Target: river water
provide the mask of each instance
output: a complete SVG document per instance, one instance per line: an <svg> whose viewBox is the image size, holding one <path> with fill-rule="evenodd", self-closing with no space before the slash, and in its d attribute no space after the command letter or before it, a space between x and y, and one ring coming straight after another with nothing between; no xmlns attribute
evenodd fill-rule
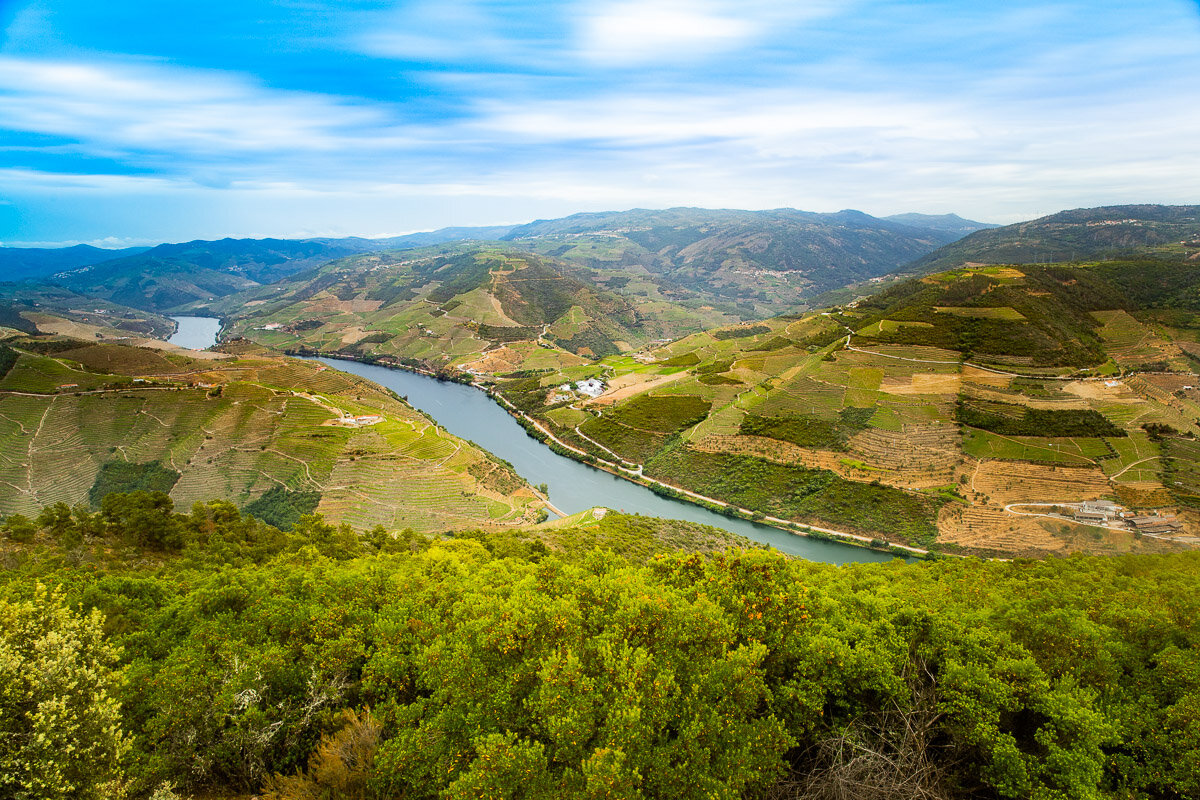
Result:
<svg viewBox="0 0 1200 800"><path fill-rule="evenodd" d="M219 319L207 317L183 316L174 316L170 318L178 324L178 330L168 339L169 343L192 349L201 350L206 349L216 343L221 324Z"/></svg>
<svg viewBox="0 0 1200 800"><path fill-rule="evenodd" d="M323 363L340 370L355 374L392 389L456 436L470 440L511 463L519 474L532 484L547 483L551 502L569 515L598 505L631 513L697 522L715 526L767 544L783 552L810 560L832 563L889 561L895 556L866 549L794 535L775 528L725 516L696 505L659 496L643 486L552 452L547 446L529 436L519 423L483 392L467 385L440 381L415 373L340 359L319 358Z"/></svg>

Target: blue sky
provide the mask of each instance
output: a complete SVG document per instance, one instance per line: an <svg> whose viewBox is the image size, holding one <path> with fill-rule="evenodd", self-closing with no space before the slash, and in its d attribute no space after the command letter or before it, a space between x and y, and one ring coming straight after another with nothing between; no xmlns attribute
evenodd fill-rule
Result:
<svg viewBox="0 0 1200 800"><path fill-rule="evenodd" d="M1149 2L883 2L879 0L591 0L587 2L215 0L156 3L126 0L0 0L0 242L10 245L88 242L111 245L233 236L386 235L453 225L498 224L593 210L678 206L946 213L999 222L1026 219L1065 208L1131 202L1200 203L1200 6L1193 0Z"/></svg>

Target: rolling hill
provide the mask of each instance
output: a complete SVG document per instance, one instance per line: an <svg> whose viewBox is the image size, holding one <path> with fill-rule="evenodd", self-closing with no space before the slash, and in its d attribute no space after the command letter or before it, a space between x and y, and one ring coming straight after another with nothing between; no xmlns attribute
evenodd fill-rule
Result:
<svg viewBox="0 0 1200 800"><path fill-rule="evenodd" d="M579 363L639 347L655 339L665 340L738 318L711 307L692 308L655 297L619 293L587 280L586 272L553 258L539 256L508 245L471 243L409 251L366 254L336 261L299 277L198 308L227 318L226 337L241 336L278 349L305 349L359 356L369 354L422 362L431 370L447 366L491 368L503 365L508 371Z"/></svg>
<svg viewBox="0 0 1200 800"><path fill-rule="evenodd" d="M70 335L100 338L142 337L164 339L174 331L174 323L160 315L92 297L85 296L60 287L30 282L10 283L0 282L0 326L32 334L43 332L66 332L73 330Z"/></svg>
<svg viewBox="0 0 1200 800"><path fill-rule="evenodd" d="M905 266L903 271L917 273L942 271L968 264L1006 264L1081 261L1152 254L1159 256L1196 261L1200 256L1200 206L1126 205L1064 211L1028 222L977 231L924 256Z"/></svg>
<svg viewBox="0 0 1200 800"><path fill-rule="evenodd" d="M714 307L747 320L792 310L817 294L882 275L972 231L988 226L949 215L908 214L882 220L854 211L822 214L792 210L748 211L676 208L660 211L639 210L579 215L516 226L458 227L387 238L233 239L167 244L127 251L101 251L83 246L53 250L0 250L0 264L12 261L16 277L33 276L90 296L156 312L214 300L297 275L328 262L357 254L412 249L470 240L484 242L503 239L512 246L585 268L575 276L625 294Z"/></svg>
<svg viewBox="0 0 1200 800"><path fill-rule="evenodd" d="M234 354L202 353L180 349L159 350L50 337L14 336L0 344L0 515L34 512L51 503L96 503L107 492L147 488L168 491L178 508L214 498L228 500L276 524L290 524L301 512L312 511L362 530L378 525L424 531L509 526L532 522L542 503L509 467L470 444L456 438L379 386L315 363L270 356L246 347Z"/></svg>

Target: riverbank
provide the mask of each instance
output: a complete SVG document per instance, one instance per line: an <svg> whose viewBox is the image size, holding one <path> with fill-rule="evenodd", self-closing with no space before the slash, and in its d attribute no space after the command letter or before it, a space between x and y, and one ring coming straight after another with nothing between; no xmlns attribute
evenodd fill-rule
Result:
<svg viewBox="0 0 1200 800"><path fill-rule="evenodd" d="M517 424L527 436L537 441L552 453L573 463L592 468L647 491L651 497L663 498L656 502L673 501L695 508L700 512L756 529L769 529L796 539L812 540L812 546L852 547L860 551L914 558L926 558L940 555L903 543L890 541L880 536L840 530L768 516L652 478L585 452L559 439L543 424L514 406L503 394L462 374L439 374L417 366L388 359L350 357L340 353L325 354L306 349L293 355L359 364L368 369L412 374L444 383L457 384L468 390L480 392ZM591 497L588 505L606 505L602 488L600 497ZM716 520L705 520L706 524L729 528ZM431 400L438 406L444 405L439 400ZM381 382L379 376L368 378Z"/></svg>

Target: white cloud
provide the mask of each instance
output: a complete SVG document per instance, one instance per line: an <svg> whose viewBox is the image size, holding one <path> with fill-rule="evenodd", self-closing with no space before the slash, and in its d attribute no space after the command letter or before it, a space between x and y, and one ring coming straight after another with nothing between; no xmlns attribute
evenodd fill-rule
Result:
<svg viewBox="0 0 1200 800"><path fill-rule="evenodd" d="M609 0L600 4L588 3L578 12L577 55L585 61L605 66L634 66L705 58L745 47L770 34L778 34L783 28L846 9L847 3L837 4L823 0L796 0L786 3L752 0L733 2L726 0Z"/></svg>
<svg viewBox="0 0 1200 800"><path fill-rule="evenodd" d="M239 77L215 71L188 70L156 65L85 63L0 57L0 114L6 129L67 137L110 151L140 150L153 152L244 153L283 151L330 151L343 147L355 128L379 126L384 120L380 111L342 99L315 94L271 90Z"/></svg>
<svg viewBox="0 0 1200 800"><path fill-rule="evenodd" d="M579 54L587 60L604 64L627 65L686 58L734 48L751 40L761 32L759 26L708 3L679 0L621 0L596 9L584 17Z"/></svg>

